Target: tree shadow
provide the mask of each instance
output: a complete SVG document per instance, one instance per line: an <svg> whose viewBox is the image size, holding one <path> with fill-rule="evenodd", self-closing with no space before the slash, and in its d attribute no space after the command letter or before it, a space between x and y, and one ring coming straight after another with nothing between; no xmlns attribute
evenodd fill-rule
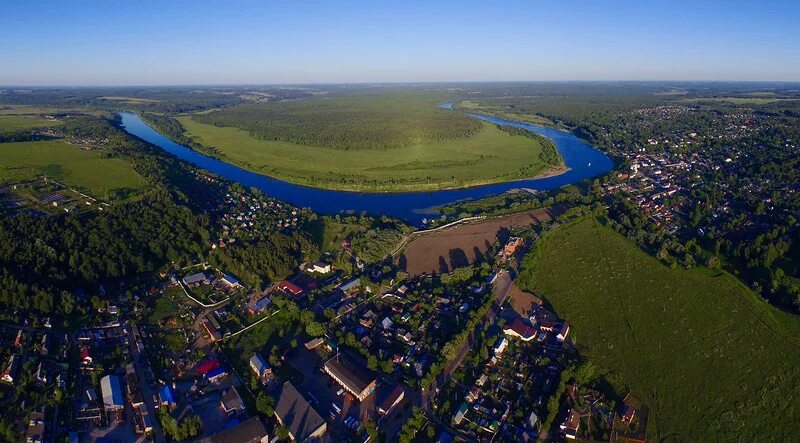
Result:
<svg viewBox="0 0 800 443"><path fill-rule="evenodd" d="M449 272L449 268L447 262L443 256L439 256L439 272L441 273L445 273Z"/></svg>
<svg viewBox="0 0 800 443"><path fill-rule="evenodd" d="M449 251L450 266L453 269L464 267L469 265L469 260L466 254L463 249L459 248L451 249Z"/></svg>

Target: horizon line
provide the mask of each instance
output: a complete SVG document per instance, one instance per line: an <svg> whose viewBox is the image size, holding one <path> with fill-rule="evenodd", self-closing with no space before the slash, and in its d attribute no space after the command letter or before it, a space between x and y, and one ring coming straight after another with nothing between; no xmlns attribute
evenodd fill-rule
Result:
<svg viewBox="0 0 800 443"><path fill-rule="evenodd" d="M558 83L668 83L691 84L724 83L733 84L737 83L754 84L800 84L800 80L716 80L666 79L636 80L631 79L597 80L551 80L457 80L435 81L357 81L335 82L295 82L273 83L163 83L141 84L130 83L112 84L0 84L0 89L43 88L109 88L118 87L123 88L160 87L271 87L294 86L365 86L438 85L469 84L493 84Z"/></svg>

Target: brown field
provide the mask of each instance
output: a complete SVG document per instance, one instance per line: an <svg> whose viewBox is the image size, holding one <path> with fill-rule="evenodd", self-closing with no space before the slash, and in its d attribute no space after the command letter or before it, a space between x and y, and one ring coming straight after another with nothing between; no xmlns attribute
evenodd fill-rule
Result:
<svg viewBox="0 0 800 443"><path fill-rule="evenodd" d="M560 209L554 207L515 214L478 223L461 225L419 237L410 242L398 260L400 268L414 276L426 273L445 273L457 268L465 266L481 259L492 244L499 237L508 237L507 232L509 228L529 225L546 220L559 213Z"/></svg>

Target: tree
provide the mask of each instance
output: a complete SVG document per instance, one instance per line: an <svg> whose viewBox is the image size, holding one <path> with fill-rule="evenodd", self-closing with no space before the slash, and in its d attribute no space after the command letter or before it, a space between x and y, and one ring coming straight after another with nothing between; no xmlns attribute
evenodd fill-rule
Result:
<svg viewBox="0 0 800 443"><path fill-rule="evenodd" d="M263 392L260 392L257 397L256 402L256 408L259 413L267 417L271 417L274 413L274 409L275 401L273 397L267 395Z"/></svg>
<svg viewBox="0 0 800 443"><path fill-rule="evenodd" d="M325 327L321 324L315 321L310 321L306 326L306 333L313 337L318 337L324 335L326 331Z"/></svg>

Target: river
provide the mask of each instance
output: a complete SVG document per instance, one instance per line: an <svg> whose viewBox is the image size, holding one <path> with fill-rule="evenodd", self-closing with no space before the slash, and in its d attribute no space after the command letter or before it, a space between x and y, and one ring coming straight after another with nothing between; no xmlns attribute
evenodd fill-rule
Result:
<svg viewBox="0 0 800 443"><path fill-rule="evenodd" d="M367 213L371 215L387 215L399 218L420 227L424 217L431 218L431 208L461 200L485 197L520 188L547 190L574 183L606 173L614 166L612 160L602 152L590 146L571 133L552 128L538 126L490 116L471 115L476 118L493 123L520 127L545 136L555 143L569 170L561 175L492 184L460 189L425 192L385 193L367 193L327 190L294 184L246 170L174 142L149 126L136 113L120 112L123 128L131 134L160 147L179 158L247 187L254 187L262 190L265 194L301 207L308 207L319 213L335 214L340 213Z"/></svg>

